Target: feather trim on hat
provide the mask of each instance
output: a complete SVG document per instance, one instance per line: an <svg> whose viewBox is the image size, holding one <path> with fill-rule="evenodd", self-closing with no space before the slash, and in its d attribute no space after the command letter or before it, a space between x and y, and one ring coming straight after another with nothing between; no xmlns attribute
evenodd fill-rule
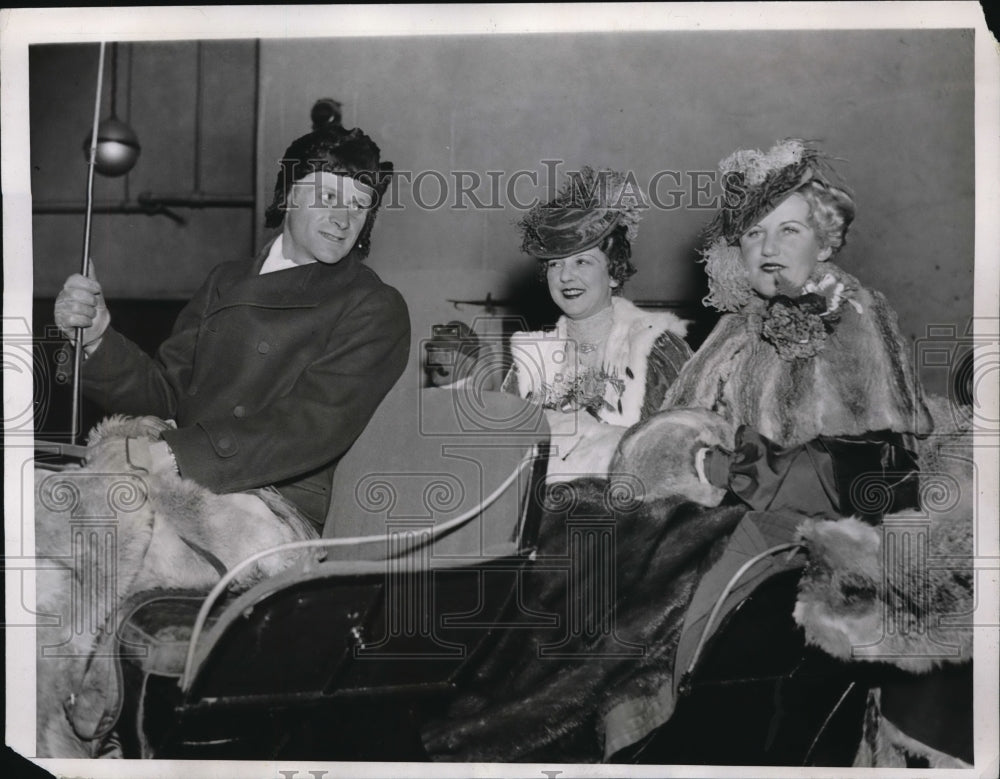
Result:
<svg viewBox="0 0 1000 779"><path fill-rule="evenodd" d="M765 153L755 149L735 151L719 163L723 193L721 209L705 230L705 236L709 244L722 237L729 245L735 245L743 233L797 189L814 179L829 184L831 178L838 178L830 165L831 159L806 141L792 138L780 141Z"/></svg>
<svg viewBox="0 0 1000 779"><path fill-rule="evenodd" d="M517 223L523 235L522 251L540 259L553 259L569 256L597 245L619 225L624 225L630 243L636 239L643 209L648 207L644 195L633 177L607 168L597 170L585 165L578 173L571 173L553 201L536 205Z"/></svg>
<svg viewBox="0 0 1000 779"><path fill-rule="evenodd" d="M766 153L755 149L745 150L738 150L722 160L719 164L719 169L722 174L739 173L743 175L746 182L752 186L758 186L763 183L769 174L786 167L799 164L806 150L804 142L798 139L787 139L778 143Z"/></svg>

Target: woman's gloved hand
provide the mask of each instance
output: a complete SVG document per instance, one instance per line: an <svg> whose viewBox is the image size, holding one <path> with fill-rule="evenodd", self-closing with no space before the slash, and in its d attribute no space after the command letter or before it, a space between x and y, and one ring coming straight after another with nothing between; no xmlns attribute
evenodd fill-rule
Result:
<svg viewBox="0 0 1000 779"><path fill-rule="evenodd" d="M110 314L105 303L101 286L97 281L91 262L89 278L79 274L72 274L66 281L55 302L54 311L55 322L67 339L74 340L76 327L83 327L83 346L95 349L110 323Z"/></svg>

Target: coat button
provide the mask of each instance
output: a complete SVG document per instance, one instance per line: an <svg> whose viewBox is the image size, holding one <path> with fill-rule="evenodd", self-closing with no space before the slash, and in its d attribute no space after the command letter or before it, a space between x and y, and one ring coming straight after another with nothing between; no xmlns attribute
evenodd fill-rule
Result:
<svg viewBox="0 0 1000 779"><path fill-rule="evenodd" d="M245 407L241 405L237 405L233 410L233 415L238 418L242 418L246 416L246 411Z"/></svg>
<svg viewBox="0 0 1000 779"><path fill-rule="evenodd" d="M224 436L218 439L217 443L220 450L225 451L231 449L233 445L233 442L231 438L227 436Z"/></svg>
<svg viewBox="0 0 1000 779"><path fill-rule="evenodd" d="M270 346L268 342L262 339L257 346L257 351L261 354L267 354L270 350Z"/></svg>
<svg viewBox="0 0 1000 779"><path fill-rule="evenodd" d="M189 387L188 393L191 397L197 395L198 389L197 385L193 385Z"/></svg>

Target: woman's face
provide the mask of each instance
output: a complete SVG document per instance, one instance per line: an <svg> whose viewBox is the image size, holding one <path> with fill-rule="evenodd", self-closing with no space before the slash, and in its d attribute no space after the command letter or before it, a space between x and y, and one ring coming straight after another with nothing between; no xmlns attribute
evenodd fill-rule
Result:
<svg viewBox="0 0 1000 779"><path fill-rule="evenodd" d="M546 277L551 298L570 319L583 319L599 312L611 305L612 289L618 286L618 282L610 278L608 256L600 249L595 247L564 258L546 261Z"/></svg>
<svg viewBox="0 0 1000 779"><path fill-rule="evenodd" d="M815 231L809 224L809 203L798 194L792 194L740 237L740 247L751 285L762 296L769 298L781 292L796 294L807 281L818 263L829 259L832 249L822 247Z"/></svg>

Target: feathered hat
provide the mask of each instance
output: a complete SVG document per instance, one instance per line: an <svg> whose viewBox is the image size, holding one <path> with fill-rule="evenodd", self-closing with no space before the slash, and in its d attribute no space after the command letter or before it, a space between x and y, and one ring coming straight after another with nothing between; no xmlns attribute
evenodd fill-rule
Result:
<svg viewBox="0 0 1000 779"><path fill-rule="evenodd" d="M722 237L731 245L739 244L739 237L796 190L815 179L830 185L829 177L833 174L828 158L806 141L791 138L780 141L765 153L755 149L738 150L720 161L719 166L721 184L723 192L721 208L704 233L710 241Z"/></svg>
<svg viewBox="0 0 1000 779"><path fill-rule="evenodd" d="M595 170L588 166L570 175L554 199L547 203L535 205L520 221L519 226L523 236L522 251L540 260L560 259L599 245L618 225L624 225L630 242L635 240L642 209L645 205L642 193L632 178L611 169Z"/></svg>

